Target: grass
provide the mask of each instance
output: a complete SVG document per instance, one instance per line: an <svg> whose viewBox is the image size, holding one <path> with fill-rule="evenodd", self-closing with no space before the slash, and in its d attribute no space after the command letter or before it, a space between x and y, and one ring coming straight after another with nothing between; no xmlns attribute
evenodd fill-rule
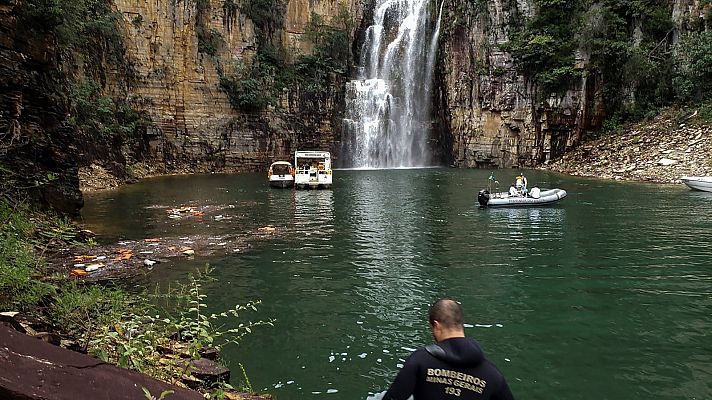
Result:
<svg viewBox="0 0 712 400"><path fill-rule="evenodd" d="M210 280L209 269L191 275L187 283L179 283L168 289L151 294L129 294L117 286L87 285L60 274L48 275L43 255L56 246L78 245L71 221L34 213L22 204L0 194L0 311L22 311L42 319L55 328L57 333L73 337L82 349L104 361L143 373L173 384L183 385L182 381L189 375L189 361L200 357L199 351L206 347L220 347L231 344L236 345L257 326L272 325L272 320L249 321L245 313L257 311L258 301L236 306L221 313L207 313L207 297L203 289L203 283ZM227 382L220 382L216 386L202 389L208 396L217 396L234 388ZM249 380L245 377L243 386L249 386Z"/></svg>

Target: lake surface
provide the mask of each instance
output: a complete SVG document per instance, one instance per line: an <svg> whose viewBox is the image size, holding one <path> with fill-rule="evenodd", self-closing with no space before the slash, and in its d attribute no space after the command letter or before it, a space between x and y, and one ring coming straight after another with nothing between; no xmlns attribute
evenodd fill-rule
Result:
<svg viewBox="0 0 712 400"><path fill-rule="evenodd" d="M244 252L185 260L174 259L155 268L146 284L185 280L189 272L209 262L217 281L205 285L211 309L218 311L259 298L263 303L251 319L276 318L275 327L259 328L238 346L227 346L222 353L232 370L234 384L241 379L239 363L243 364L254 388L272 393L280 400L313 398L365 399L368 394L386 389L410 351L431 341L426 314L430 302L443 295L460 300L465 311L466 333L479 340L489 358L503 371L517 399L712 399L712 390L712 218L712 193L692 192L682 185L659 185L579 179L541 171L526 171L530 186L565 188L569 195L560 204L544 208L480 209L476 202L476 192L487 184L489 170L418 169L406 170L335 171L332 191L301 191L268 189L264 174L183 176L151 179L114 191L87 196L83 218L105 241L204 234L224 235L247 231L270 224L278 228L279 235L251 242ZM187 204L230 205L218 213L228 219L207 215L201 220L169 220L163 207ZM500 169L495 175L507 188L517 171Z"/></svg>

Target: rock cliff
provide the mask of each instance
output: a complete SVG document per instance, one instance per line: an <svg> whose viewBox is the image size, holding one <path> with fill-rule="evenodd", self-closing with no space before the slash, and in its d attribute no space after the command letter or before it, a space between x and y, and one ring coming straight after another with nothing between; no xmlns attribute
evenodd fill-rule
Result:
<svg viewBox="0 0 712 400"><path fill-rule="evenodd" d="M582 44L585 31L598 29L610 39L612 27L600 23L605 18L599 4L590 5L580 25L574 25L573 39L579 43L574 52L574 68L568 72L573 76L563 90L548 92L507 48L515 34L532 17L540 13L537 0L489 0L445 5L448 12L443 17L446 27L441 39L438 77L440 91L435 100L439 123L435 133L442 155L452 165L462 167L533 167L561 156L589 133L600 129L606 114L604 91L619 91L628 102L636 102L636 85L641 86L635 73L618 83L607 80L600 67L592 68L591 49ZM671 0L667 6L661 1L654 6L668 11L673 28L652 43L654 48L644 50L649 59L653 51L674 44L682 33L705 26L705 6L699 0ZM641 18L633 16L629 20L621 19L628 36L620 41L631 48L641 45ZM529 45L550 45L531 41ZM619 76L624 71L612 71Z"/></svg>
<svg viewBox="0 0 712 400"><path fill-rule="evenodd" d="M98 58L100 66L87 64L67 66L67 49L57 49L58 41L51 28L31 27L18 20L18 10L27 5L47 5L41 0L0 0L0 167L16 175L17 187L29 187L43 203L65 210L75 210L82 205L76 170L106 157L103 167L126 179L126 141L105 141L82 137L73 130L70 100L56 97L59 88L72 87L67 82L84 74L100 83L102 92L144 111L149 119L132 151L148 156L148 162L166 171L260 170L274 159L289 159L295 149L327 149L339 156L346 80L352 73L359 48L373 11L375 1L329 0L106 0L120 16L121 66L105 55ZM511 52L511 42L528 19L543 13L537 6L542 0L480 0L468 2L445 2L436 71L431 144L437 161L460 167L532 167L559 157L592 131L599 130L606 115L605 88L611 89L609 77L592 67L592 50L580 45L566 55L574 58L566 86L550 91ZM267 76L259 76L254 92L268 91L263 85L271 85L274 93L269 105L248 110L236 106L222 79L233 71L245 71L276 55L282 58ZM308 75L328 57L314 58L298 66L303 70L281 75L273 69L297 65L300 55L309 56L321 50L314 42L315 23L332 25L344 11L349 19L344 25L346 42L332 42L346 54L339 65ZM664 35L665 43L678 41L684 32L707 26L712 5L702 0L673 0L655 3L667 10L672 28ZM622 43L640 44L641 22L634 18L622 23L628 37ZM614 89L633 99L635 92L624 80ZM440 2L433 2L430 8L437 9Z"/></svg>
<svg viewBox="0 0 712 400"><path fill-rule="evenodd" d="M0 195L12 195L17 192L30 193L30 198L42 206L47 206L63 212L76 213L83 204L82 196L79 191L77 145L76 136L60 126L66 111L53 95L53 87L58 81L59 56L52 35L45 32L30 30L18 16L17 10L22 5L22 0L0 0L0 177Z"/></svg>
<svg viewBox="0 0 712 400"><path fill-rule="evenodd" d="M167 169L180 169L194 171L264 169L273 159L289 159L296 149L335 149L336 132L340 131L340 117L343 100L343 91L337 78L328 97L315 109L301 99L299 86L279 93L276 106L253 112L243 112L232 108L228 95L220 87L220 71L236 65L250 67L261 48L255 25L233 2L222 0L185 1L115 0L116 7L124 16L126 48L138 75L138 81L132 89L133 95L140 97L154 124L149 128L150 150L155 159L166 164ZM314 12L328 20L336 13L338 2L329 0L317 1L292 0L287 3L282 28L270 40L287 49L291 59L296 54L310 52L312 44L302 36ZM201 51L198 33L201 29L219 39L212 55Z"/></svg>
<svg viewBox="0 0 712 400"><path fill-rule="evenodd" d="M437 102L443 124L444 144L450 148L451 164L461 167L532 167L560 155L586 132L600 127L603 112L599 92L601 88L599 77L585 73L577 83L562 94L543 94L536 83L520 71L512 56L499 47L509 41L512 21L530 17L537 12L536 4L530 0L491 0L484 2L468 3L457 10L449 10L448 20L450 25L441 43L441 92ZM577 54L577 68L582 69L586 60L584 54Z"/></svg>

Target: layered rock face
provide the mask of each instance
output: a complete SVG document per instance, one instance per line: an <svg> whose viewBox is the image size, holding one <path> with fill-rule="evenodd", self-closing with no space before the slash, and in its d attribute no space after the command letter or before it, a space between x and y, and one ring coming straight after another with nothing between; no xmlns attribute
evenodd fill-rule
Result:
<svg viewBox="0 0 712 400"><path fill-rule="evenodd" d="M580 81L562 95L542 95L536 85L519 72L510 54L499 50L498 46L509 41L511 21L528 17L537 12L533 0L490 0L486 2L467 3L468 10L451 11L446 19L450 24L441 41L441 90L437 108L444 125L442 129L444 152L451 164L460 167L532 167L560 155L586 132L599 127L603 116L603 110L600 97L600 79L584 72ZM583 69L588 55L581 53L577 55L577 68Z"/></svg>
<svg viewBox="0 0 712 400"><path fill-rule="evenodd" d="M599 130L604 118L603 90L618 90L627 95L629 102L636 102L635 82L622 82L623 87L613 88L611 82L606 82L597 68L587 68L591 57L590 50L579 48L575 53L575 70L578 77L565 91L557 93L545 93L528 71L523 70L508 52L501 51L512 38L517 26L526 23L527 18L540 14L535 0L486 0L449 6L446 2L447 13L443 18L445 29L441 42L441 61L438 79L441 91L435 101L441 126L435 134L445 161L459 167L532 167L559 157L585 137L586 133ZM712 5L699 0L670 0L668 9L673 27L662 41L674 45L685 32L703 30ZM640 46L642 21L632 18L629 42L631 47ZM593 18L577 29L586 30L590 24L600 30L601 21ZM594 11L602 5L594 4L589 11Z"/></svg>
<svg viewBox="0 0 712 400"><path fill-rule="evenodd" d="M279 97L279 105L260 112L244 113L233 109L226 94L220 88L219 68L231 68L235 65L250 66L259 49L254 23L230 2L222 0L205 0L202 5L192 1L115 0L116 8L123 13L126 27L125 43L139 78L132 91L145 106L154 124L149 130L151 150L155 158L166 163L168 169L205 170L247 170L264 169L274 159L290 159L296 149L336 150L334 132L340 132L340 114L343 102L343 89L335 86L330 97L316 110L307 108L301 100L298 89L283 92ZM319 1L290 0L287 5L287 13L284 17L284 29L278 33L285 48L306 53L310 52L310 44L301 39L314 11L328 19L337 9L337 3L329 0ZM218 34L223 40L213 56L199 52L197 29Z"/></svg>

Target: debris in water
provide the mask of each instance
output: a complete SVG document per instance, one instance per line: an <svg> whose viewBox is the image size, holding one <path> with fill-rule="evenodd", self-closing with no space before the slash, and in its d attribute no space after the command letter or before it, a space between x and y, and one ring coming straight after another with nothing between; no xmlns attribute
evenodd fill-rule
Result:
<svg viewBox="0 0 712 400"><path fill-rule="evenodd" d="M94 263L96 264L91 264L85 267L85 271L88 272L92 272L97 270L105 266L105 264L101 263Z"/></svg>
<svg viewBox="0 0 712 400"><path fill-rule="evenodd" d="M277 229L273 226L270 225L266 226L258 228L258 231L266 233L272 233Z"/></svg>

